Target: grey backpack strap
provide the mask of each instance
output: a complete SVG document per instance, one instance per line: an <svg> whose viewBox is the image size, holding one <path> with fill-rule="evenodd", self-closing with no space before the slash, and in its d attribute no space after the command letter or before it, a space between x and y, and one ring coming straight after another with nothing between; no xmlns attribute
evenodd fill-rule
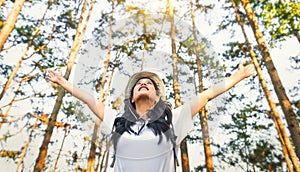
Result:
<svg viewBox="0 0 300 172"><path fill-rule="evenodd" d="M179 166L179 164L176 152L176 142L177 136L175 135L174 126L173 128L173 123L171 123L171 137L170 135L171 139L170 137L173 146L173 150L174 162L174 168L175 172L176 172L176 166Z"/></svg>

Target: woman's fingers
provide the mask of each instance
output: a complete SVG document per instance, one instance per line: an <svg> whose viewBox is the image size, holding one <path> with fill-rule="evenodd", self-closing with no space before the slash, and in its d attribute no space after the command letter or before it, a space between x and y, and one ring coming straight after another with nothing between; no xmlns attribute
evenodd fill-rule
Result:
<svg viewBox="0 0 300 172"><path fill-rule="evenodd" d="M57 74L56 72L52 70L48 70L46 75L46 79L47 79L53 82L54 80L55 82L55 76L56 78Z"/></svg>
<svg viewBox="0 0 300 172"><path fill-rule="evenodd" d="M253 65L248 65L246 66L245 67L245 71L248 75L248 77L254 74L254 70L255 72Z"/></svg>

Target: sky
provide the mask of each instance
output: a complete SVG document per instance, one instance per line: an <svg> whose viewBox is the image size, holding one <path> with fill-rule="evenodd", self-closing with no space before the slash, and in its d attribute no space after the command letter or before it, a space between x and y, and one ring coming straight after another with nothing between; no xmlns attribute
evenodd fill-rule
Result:
<svg viewBox="0 0 300 172"><path fill-rule="evenodd" d="M291 64L289 60L290 56L299 56L300 52L299 48L299 44L295 38L290 38L275 49L270 49L271 56L277 69L284 86L288 89L292 88L295 85L299 84L300 76L300 71L292 70L290 69ZM196 22L202 35L210 41L214 48L215 52L223 52L227 48L223 46L227 41L232 39L230 34L225 32L221 32L217 34L214 33L221 19L222 13L220 9L220 4L217 3L215 10L219 12L214 12L210 15L210 19L206 18L199 18ZM191 163L191 169L200 162L204 164L202 145L198 144L189 145L189 151ZM2 62L6 64L14 65L17 61L23 48L18 48L8 52ZM31 146L32 148L36 147L36 150L31 149L31 155L27 155L32 159L27 159L25 163L30 164L35 160L35 156L38 151L37 147L40 147L40 140L37 139ZM213 137L217 138L222 137L218 132L217 127L220 121L224 120L228 117L221 117L214 123L212 123L210 130ZM26 135L21 136L16 140L12 140L7 143L12 149L18 149L20 145L15 143L21 142L27 139ZM139 3L148 3L147 8L150 8L156 6L160 7L163 9L165 5L160 2L162 1L152 1L140 0ZM10 171L15 171L15 165L1 160L0 165L3 169L7 169ZM97 8L106 8L110 5L106 1L102 0L97 4ZM78 133L74 133L69 136L67 142L72 142L72 140L79 139L81 135L75 135ZM160 66L158 65L164 63L158 63L154 66L152 62L150 62L148 68L162 68L165 66ZM62 130L57 130L53 136L58 138L63 136L61 134ZM36 15L40 14L41 6L37 6L34 10ZM42 85L44 85L46 90L50 85L45 81L41 81ZM18 111L23 111L27 106L22 106L24 107L14 108ZM243 39L242 34L237 32L237 39ZM156 53L163 55L165 51L169 50L163 49ZM4 83L6 79L0 76L0 83ZM63 168L63 160L61 160L59 164L59 168ZM238 86L233 89L239 90L243 90L244 88ZM53 102L47 102L49 105L48 109L51 109ZM0 102L1 106L8 102L5 100ZM183 9L178 9L176 10L183 10L178 13L183 13L186 11ZM75 74L74 73L70 79L75 81L74 77ZM82 147L84 145L75 145L78 147ZM132 5L136 3L136 1L132 1ZM213 106L213 102L208 106ZM232 171L232 169L227 169L227 171ZM32 12L31 15L35 15ZM88 28L92 30L92 27ZM70 152L73 149L69 149ZM166 69L167 71L170 69ZM243 85L242 83L239 85ZM64 149L68 150L67 148Z"/></svg>

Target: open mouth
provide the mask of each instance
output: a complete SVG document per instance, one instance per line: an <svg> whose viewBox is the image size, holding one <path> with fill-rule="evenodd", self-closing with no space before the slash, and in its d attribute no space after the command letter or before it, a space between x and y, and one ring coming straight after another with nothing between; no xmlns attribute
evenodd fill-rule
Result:
<svg viewBox="0 0 300 172"><path fill-rule="evenodd" d="M139 91L143 89L149 90L146 86L142 86L137 90Z"/></svg>

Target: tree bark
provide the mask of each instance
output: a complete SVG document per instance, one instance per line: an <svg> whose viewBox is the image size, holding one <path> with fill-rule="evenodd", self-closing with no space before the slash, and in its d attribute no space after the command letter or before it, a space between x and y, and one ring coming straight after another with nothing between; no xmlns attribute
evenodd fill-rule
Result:
<svg viewBox="0 0 300 172"><path fill-rule="evenodd" d="M0 32L0 51L2 51L4 45L7 39L11 32L14 28L14 26L17 20L17 18L24 4L25 0L15 0L13 8L7 18L3 25L3 26Z"/></svg>
<svg viewBox="0 0 300 172"><path fill-rule="evenodd" d="M50 7L49 3L47 7L47 8L42 18L39 22L32 35L32 37L29 41L18 62L14 68L7 81L6 82L4 87L0 94L0 100L2 99L8 89L9 89L10 85L17 74L18 70L19 70L24 59L29 49L32 45L32 43L34 39L38 33L46 15L48 10ZM2 38L0 34L0 36L0 41ZM1 31L2 33L2 30Z"/></svg>
<svg viewBox="0 0 300 172"><path fill-rule="evenodd" d="M235 4L233 0L232 2L233 6L234 7L237 19L238 22L241 27L246 43L248 50L249 48L251 58L257 72L259 79L260 83L262 87L266 97L272 113L273 120L275 124L276 129L278 133L282 148L283 152L289 171L293 172L293 169L291 165L290 158L288 153L288 149L292 152L294 152L293 148L285 131L284 125L276 108L276 104L274 102L272 98L266 82L262 74L262 71L260 67L255 53L252 48L245 31L242 22L240 18L238 9Z"/></svg>
<svg viewBox="0 0 300 172"><path fill-rule="evenodd" d="M62 141L61 146L60 148L56 159L55 162L53 169L53 171L51 172L55 172L56 171L58 162L63 148L65 141L66 138L68 134L69 130L69 126L65 126L64 129L65 131L64 136Z"/></svg>
<svg viewBox="0 0 300 172"><path fill-rule="evenodd" d="M264 78L262 73L262 69L260 67L255 53L251 46L250 41L249 41L245 31L244 26L240 17L238 8L233 0L231 0L234 9L236 14L237 21L240 26L245 39L246 45L250 52L250 56L255 67L260 83L262 87L271 111L273 115L272 116L279 138L282 148L283 153L289 170L291 172L293 172L293 168L291 164L290 157L288 152L290 152L295 156L291 156L291 158L295 158L297 159L292 159L293 164L295 164L296 170L298 167L297 158L295 154L295 152L292 146L289 138L285 130L285 129L284 125L276 108L276 105L272 98L266 82Z"/></svg>
<svg viewBox="0 0 300 172"><path fill-rule="evenodd" d="M32 125L31 130L25 145L23 146L23 150L18 163L17 167L16 172L19 172L19 170L23 162L26 155L27 150L32 139L32 136L35 129L37 127L38 119L36 119L36 122Z"/></svg>
<svg viewBox="0 0 300 172"><path fill-rule="evenodd" d="M100 130L101 121L98 118L95 124L94 123L94 127L93 136L92 137L90 150L88 159L87 172L93 172L94 170L95 159L97 146L98 145L98 141Z"/></svg>
<svg viewBox="0 0 300 172"><path fill-rule="evenodd" d="M44 168L49 144L50 143L53 131L60 107L62 103L62 100L65 94L65 91L61 88L59 88L59 89L53 110L52 109L51 117L48 124L47 129L46 127L44 138L41 145L39 153L34 166L34 172L42 172ZM84 26L81 25L83 20L80 20L77 29L72 48L70 53L66 72L64 76L67 80L69 78L72 68L81 45L84 37L87 25L89 18L89 14L86 19L86 22ZM85 11L86 6L85 8L84 6L81 14L81 18L83 18Z"/></svg>
<svg viewBox="0 0 300 172"><path fill-rule="evenodd" d="M3 5L5 0L0 0L0 7Z"/></svg>
<svg viewBox="0 0 300 172"><path fill-rule="evenodd" d="M260 51L269 74L281 107L285 116L288 126L289 132L290 130L292 140L294 144L298 158L300 157L300 130L298 120L296 115L292 108L291 103L287 95L274 65L262 33L259 28L257 20L250 3L249 4L249 0L241 0L242 4L246 12L247 17L249 21L257 42L259 46Z"/></svg>
<svg viewBox="0 0 300 172"><path fill-rule="evenodd" d="M173 78L173 86L174 94L175 106L177 107L182 105L181 101L179 84L178 81L178 57L176 51L176 28L174 22L174 10L171 1L172 0L168 0L167 5L167 14L169 15L171 22L171 40L172 54L172 58ZM180 145L181 155L182 168L182 172L189 172L189 161L187 145L186 140L185 138L181 143Z"/></svg>
<svg viewBox="0 0 300 172"><path fill-rule="evenodd" d="M200 122L202 130L203 145L204 149L205 157L205 163L207 170L207 172L213 172L214 170L213 166L212 153L210 145L209 133L208 120L208 113L205 107L204 107L199 114L200 118ZM204 91L203 84L203 75L202 73L200 52L198 42L197 35L197 31L194 19L194 15L193 2L194 1L190 0L191 12L192 23L194 40L195 51L197 68L198 80L199 84L198 88L200 93Z"/></svg>
<svg viewBox="0 0 300 172"><path fill-rule="evenodd" d="M114 4L114 0L112 0L112 10L110 18L110 30L108 38L108 40L107 55L104 61L104 68L102 73L102 77L100 81L100 92L98 97L99 101L105 101L106 97L105 96L104 88L106 80L106 77L108 69L109 66L108 66L111 55L111 48L112 30L113 20ZM93 172L94 170L95 160L96 156L96 152L100 130L101 121L98 118L94 126L94 128L92 140L88 160L87 172Z"/></svg>

